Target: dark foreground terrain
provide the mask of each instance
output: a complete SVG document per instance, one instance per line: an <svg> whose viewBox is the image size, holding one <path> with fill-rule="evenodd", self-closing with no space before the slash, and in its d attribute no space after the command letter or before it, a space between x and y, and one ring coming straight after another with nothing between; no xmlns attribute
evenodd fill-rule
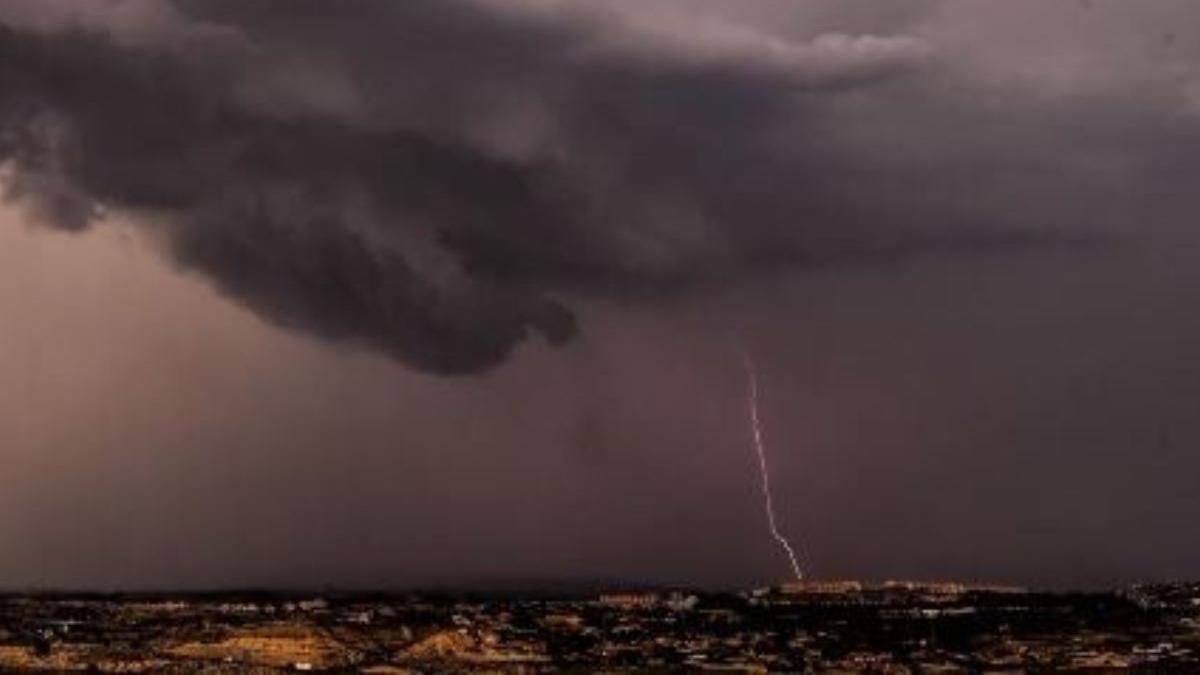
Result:
<svg viewBox="0 0 1200 675"><path fill-rule="evenodd" d="M738 594L703 594L686 592L632 593L568 597L423 595L291 597L254 593L200 596L11 596L0 598L0 670L94 670L109 672L327 670L421 672L670 669L697 670L834 670L883 672L1140 668L1155 672L1200 670L1200 584L1140 586L1113 593L1047 594L1008 588L901 583L867 587L851 582L811 582Z"/></svg>

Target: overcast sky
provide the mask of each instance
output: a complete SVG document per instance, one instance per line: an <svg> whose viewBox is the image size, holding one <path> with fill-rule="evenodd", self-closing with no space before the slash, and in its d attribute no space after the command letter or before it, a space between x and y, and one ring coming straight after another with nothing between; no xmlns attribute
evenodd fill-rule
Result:
<svg viewBox="0 0 1200 675"><path fill-rule="evenodd" d="M1200 92L1200 7L1189 0L952 1L664 0L278 0L5 0L0 11L0 477L0 586L94 588L261 586L403 587L597 579L735 586L783 581L789 571L764 522L738 346L751 353L761 372L762 413L780 524L815 577L953 578L1078 587L1196 576L1200 423L1200 235L1194 227Z"/></svg>

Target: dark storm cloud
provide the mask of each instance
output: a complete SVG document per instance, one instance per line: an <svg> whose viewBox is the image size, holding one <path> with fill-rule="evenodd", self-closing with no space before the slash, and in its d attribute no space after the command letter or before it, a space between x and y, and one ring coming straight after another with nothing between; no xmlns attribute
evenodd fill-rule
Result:
<svg viewBox="0 0 1200 675"><path fill-rule="evenodd" d="M423 368L444 372L470 371L498 361L532 327L559 343L575 330L565 309L530 292L460 277L437 283L436 259L423 268L383 231L357 230L350 203L361 198L384 217L451 227L460 219L508 220L546 215L531 192L531 169L491 159L462 145L400 130L355 128L336 120L286 120L254 115L232 105L233 74L174 56L118 47L101 35L74 33L39 36L7 31L0 35L5 154L16 162L11 194L29 197L36 209L62 228L83 229L96 214L95 201L165 213L173 250L179 262L213 275L221 287L270 319L332 337L361 340Z"/></svg>
<svg viewBox="0 0 1200 675"><path fill-rule="evenodd" d="M1026 110L993 125L997 142L935 129L921 142L909 136L927 124L957 123L976 114L920 37L832 34L790 40L721 26L691 34L587 9L521 13L461 0L315 2L216 2L108 4L141 9L117 23L95 9L81 18L32 21L65 10L57 3L27 9L0 36L0 150L15 169L8 189L60 228L82 230L107 206L151 212L180 264L207 274L225 292L275 323L339 340L365 343L422 369L445 373L473 372L499 362L532 331L560 344L577 332L575 319L558 297L575 293L646 293L745 276L780 265L835 261L949 247L972 249L1047 237L1063 222L1080 220L1064 199L1102 199L1113 176L1027 147ZM913 92L931 94L936 102L912 104Z"/></svg>

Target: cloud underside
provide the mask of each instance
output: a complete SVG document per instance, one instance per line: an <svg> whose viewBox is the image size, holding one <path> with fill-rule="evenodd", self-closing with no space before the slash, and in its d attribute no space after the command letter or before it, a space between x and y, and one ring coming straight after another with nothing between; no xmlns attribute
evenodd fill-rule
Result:
<svg viewBox="0 0 1200 675"><path fill-rule="evenodd" d="M1002 114L960 89L929 39L910 35L823 34L796 40L720 23L684 33L588 11L512 12L466 0L346 1L331 15L328 2L251 3L217 2L111 2L109 12L69 10L57 2L10 12L0 33L0 146L9 194L53 226L78 231L101 221L109 208L135 211L164 235L175 262L208 276L221 291L277 324L337 341L365 344L424 371L448 374L474 373L502 362L530 334L561 345L579 331L566 299L593 294L634 298L680 292L791 265L822 264L940 249L979 250L1057 238L1064 224L1108 225L1112 186L1138 156L1118 141L1102 140L1068 156L1063 146L1128 124L1119 105L1063 134L1055 132L1076 112L1067 105L1014 106Z"/></svg>

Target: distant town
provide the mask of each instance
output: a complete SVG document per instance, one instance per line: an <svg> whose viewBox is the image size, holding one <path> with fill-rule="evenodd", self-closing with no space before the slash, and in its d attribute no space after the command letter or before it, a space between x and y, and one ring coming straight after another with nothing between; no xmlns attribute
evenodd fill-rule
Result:
<svg viewBox="0 0 1200 675"><path fill-rule="evenodd" d="M705 593L682 590L608 592L574 596L416 594L385 596L331 594L307 597L260 593L188 596L113 596L13 595L0 598L0 670L121 672L356 671L368 673L662 669L756 672L840 670L903 673L932 671L1145 669L1185 671L1200 668L1200 583L1135 586L1102 593L1044 593L1009 587L950 583L813 581L736 593Z"/></svg>

